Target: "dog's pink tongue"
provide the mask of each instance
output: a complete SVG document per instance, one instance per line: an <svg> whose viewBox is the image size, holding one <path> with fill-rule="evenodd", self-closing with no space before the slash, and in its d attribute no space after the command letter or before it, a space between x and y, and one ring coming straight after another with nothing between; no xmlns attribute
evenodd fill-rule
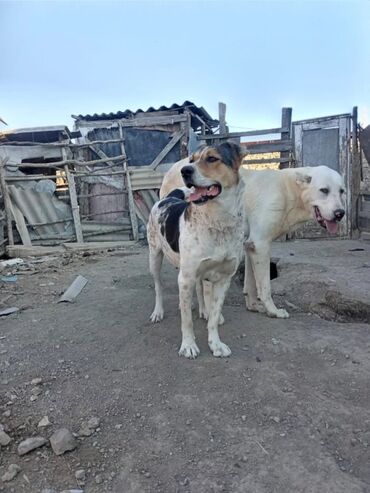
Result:
<svg viewBox="0 0 370 493"><path fill-rule="evenodd" d="M325 220L326 227L329 233L334 234L336 233L338 229L339 223L335 221L331 221Z"/></svg>
<svg viewBox="0 0 370 493"><path fill-rule="evenodd" d="M194 193L193 191L189 196L188 199L190 202L198 200L203 196L207 194L207 188L205 187L199 187L194 189Z"/></svg>

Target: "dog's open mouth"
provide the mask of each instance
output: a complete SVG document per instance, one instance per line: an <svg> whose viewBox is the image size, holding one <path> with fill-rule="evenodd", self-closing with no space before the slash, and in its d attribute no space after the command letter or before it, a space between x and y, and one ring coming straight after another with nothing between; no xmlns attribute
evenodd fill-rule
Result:
<svg viewBox="0 0 370 493"><path fill-rule="evenodd" d="M314 206L315 217L318 223L330 233L333 234L337 233L337 232L339 225L338 221L334 220L328 220L323 218L319 209L317 206Z"/></svg>
<svg viewBox="0 0 370 493"><path fill-rule="evenodd" d="M217 184L213 184L207 187L197 187L191 184L186 186L194 188L192 192L188 198L189 201L198 204L202 204L210 200L215 198L221 194L222 189L221 185Z"/></svg>

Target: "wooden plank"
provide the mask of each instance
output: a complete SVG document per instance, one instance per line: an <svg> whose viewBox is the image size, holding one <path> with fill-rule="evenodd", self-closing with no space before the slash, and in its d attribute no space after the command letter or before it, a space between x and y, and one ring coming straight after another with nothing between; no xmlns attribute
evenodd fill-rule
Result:
<svg viewBox="0 0 370 493"><path fill-rule="evenodd" d="M175 133L172 138L162 150L156 157L149 166L150 169L155 170L160 163L161 163L164 158L177 143L184 135L184 131L180 131Z"/></svg>
<svg viewBox="0 0 370 493"><path fill-rule="evenodd" d="M4 167L6 162L0 159L0 182L4 203L5 212L7 224L8 240L10 245L14 245L14 239L12 227L11 210L11 201L7 187L5 179L5 169Z"/></svg>
<svg viewBox="0 0 370 493"><path fill-rule="evenodd" d="M123 135L123 130L121 124L119 124L119 133L122 140L120 146L121 144L121 153L126 156L126 158L123 164L125 174L127 194L128 194L128 201L130 217L132 229L133 238L136 242L139 238L138 223L136 214L134 197L132 188L131 183L131 179L130 174L128 170L127 163L127 159L126 152L124 144Z"/></svg>
<svg viewBox="0 0 370 493"><path fill-rule="evenodd" d="M219 122L219 134L228 134L228 128L226 124L226 104L222 102L218 102Z"/></svg>
<svg viewBox="0 0 370 493"><path fill-rule="evenodd" d="M290 129L279 127L278 128L274 128L259 130L248 131L238 132L233 132L221 134L208 134L204 135L202 134L197 136L197 140L211 140L224 139L241 137L250 136L255 136L272 134L286 132Z"/></svg>
<svg viewBox="0 0 370 493"><path fill-rule="evenodd" d="M286 131L281 131L281 141L287 140L291 140L292 134L291 136L292 116L292 108L282 108L281 125L282 129L289 129ZM279 167L280 169L289 168L289 163L290 151L283 151L280 158L287 159L287 161L282 161Z"/></svg>
<svg viewBox="0 0 370 493"><path fill-rule="evenodd" d="M243 162L243 166L251 164L262 164L279 163L283 163L290 162L290 158L289 157L287 158L278 158L258 159L254 159L248 160L250 159L245 159Z"/></svg>
<svg viewBox="0 0 370 493"><path fill-rule="evenodd" d="M67 165L66 164L65 168L65 173L67 178L69 194L70 196L71 206L76 236L78 242L83 244L83 236L82 231L79 211L79 207L77 199L75 184L75 180L73 174L71 174Z"/></svg>
<svg viewBox="0 0 370 493"><path fill-rule="evenodd" d="M122 241L100 242L93 242L88 244L84 243L83 244L79 243L64 243L63 246L66 250L71 251L86 251L103 250L110 249L127 247L131 247L138 244L136 241L129 240L127 241Z"/></svg>
<svg viewBox="0 0 370 493"><path fill-rule="evenodd" d="M250 143L244 143L245 147L246 147L250 154L255 154L273 152L277 152L288 151L292 150L292 144L291 140L285 141L279 140L274 141L270 141L269 143L264 143L258 144L254 143L248 144Z"/></svg>
<svg viewBox="0 0 370 493"><path fill-rule="evenodd" d="M6 251L8 256L13 258L35 256L40 256L53 255L65 253L65 249L63 247L59 246L48 247L44 246L35 246L14 245L6 247Z"/></svg>
<svg viewBox="0 0 370 493"><path fill-rule="evenodd" d="M346 114L340 114L327 116L323 117L307 119L303 120L294 121L293 123L298 125L303 124L307 124L312 123L317 124L323 122L331 121L337 119L344 118L342 117L347 118L353 116L349 113L344 113Z"/></svg>
<svg viewBox="0 0 370 493"><path fill-rule="evenodd" d="M23 245L27 246L31 246L32 245L24 217L21 211L16 204L11 201L10 206L12 214L16 224L17 229L21 238Z"/></svg>
<svg viewBox="0 0 370 493"><path fill-rule="evenodd" d="M361 207L360 212L365 215L369 215L370 218L370 202L363 201L361 204Z"/></svg>

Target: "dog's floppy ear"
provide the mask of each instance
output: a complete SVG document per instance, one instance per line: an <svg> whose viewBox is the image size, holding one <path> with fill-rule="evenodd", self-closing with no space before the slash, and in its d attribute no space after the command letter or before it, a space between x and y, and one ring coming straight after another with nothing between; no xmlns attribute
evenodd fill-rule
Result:
<svg viewBox="0 0 370 493"><path fill-rule="evenodd" d="M301 186L303 186L311 183L312 178L313 177L303 172L297 171L296 174L296 183Z"/></svg>
<svg viewBox="0 0 370 493"><path fill-rule="evenodd" d="M244 157L243 152L240 146L232 142L225 142L216 146L216 150L217 150L221 157L223 162L227 165L237 170L240 166Z"/></svg>

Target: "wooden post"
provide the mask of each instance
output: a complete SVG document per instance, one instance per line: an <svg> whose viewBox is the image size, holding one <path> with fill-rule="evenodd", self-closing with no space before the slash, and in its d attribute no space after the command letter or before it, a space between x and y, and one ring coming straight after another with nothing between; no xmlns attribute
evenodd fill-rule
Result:
<svg viewBox="0 0 370 493"><path fill-rule="evenodd" d="M119 120L118 124L121 141L120 145L121 147L121 154L124 155L123 169L125 174L124 175L126 179L126 185L128 197L129 211L130 215L133 238L137 242L139 238L137 215L136 217L135 203L131 183L131 179L128 168L127 163L127 157L124 144L123 136L123 132L121 123Z"/></svg>
<svg viewBox="0 0 370 493"><path fill-rule="evenodd" d="M71 205L72 213L74 224L77 242L79 243L83 243L83 237L78 203L75 184L75 180L73 175L70 171L67 163L64 167L68 184L68 187ZM62 147L62 156L64 161L68 160L67 159L67 152L65 147Z"/></svg>
<svg viewBox="0 0 370 493"><path fill-rule="evenodd" d="M288 130L281 133L281 140L292 140L292 108L282 108L281 128ZM285 151L280 153L280 157L286 159L290 159L290 151ZM290 161L280 163L279 168L281 169L290 167Z"/></svg>
<svg viewBox="0 0 370 493"><path fill-rule="evenodd" d="M222 134L227 134L228 132L228 128L226 124L226 104L221 102L218 103L219 117L219 133Z"/></svg>
<svg viewBox="0 0 370 493"><path fill-rule="evenodd" d="M352 203L350 231L352 237L358 236L358 217L360 209L360 198L361 176L361 165L358 141L358 107L354 106L352 113L352 142L351 151L352 149L351 158L351 189Z"/></svg>
<svg viewBox="0 0 370 493"><path fill-rule="evenodd" d="M77 242L79 243L83 243L83 237L81 223L80 221L79 208L76 191L75 182L73 174L69 170L68 165L65 165L64 167L67 179L70 198L71 204L72 213L74 224Z"/></svg>
<svg viewBox="0 0 370 493"><path fill-rule="evenodd" d="M5 161L0 159L0 181L4 202L5 213L7 222L8 240L10 246L14 246L14 239L12 227L11 206L11 200L8 192L6 183L5 178Z"/></svg>

